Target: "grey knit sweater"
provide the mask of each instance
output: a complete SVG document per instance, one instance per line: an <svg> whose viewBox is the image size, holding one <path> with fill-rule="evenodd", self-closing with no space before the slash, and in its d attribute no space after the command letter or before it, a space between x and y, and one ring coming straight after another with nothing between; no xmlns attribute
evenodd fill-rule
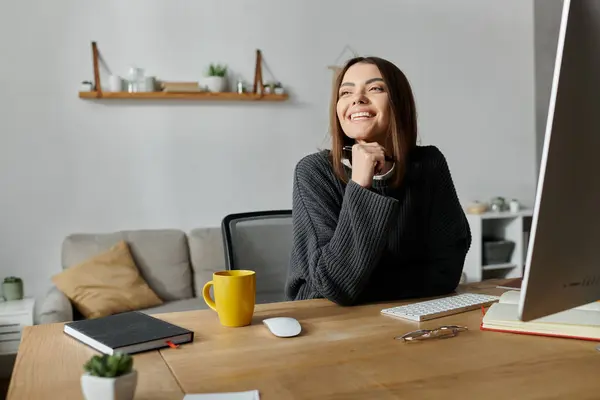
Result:
<svg viewBox="0 0 600 400"><path fill-rule="evenodd" d="M296 165L293 186L293 247L285 291L289 300L326 298L340 305L352 305L361 303L440 295L452 292L459 282L466 254L471 244L471 233L465 215L459 202L445 158L435 146L419 146L411 154L404 183L398 188L389 187L386 180L374 180L371 188L364 188L351 180L346 184L334 175L329 151L325 150L305 157ZM349 178L352 170L347 169Z"/></svg>

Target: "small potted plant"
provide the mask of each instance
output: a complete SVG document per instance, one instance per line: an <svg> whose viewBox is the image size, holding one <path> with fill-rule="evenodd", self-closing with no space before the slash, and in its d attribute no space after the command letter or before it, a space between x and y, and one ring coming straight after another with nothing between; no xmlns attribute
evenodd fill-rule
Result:
<svg viewBox="0 0 600 400"><path fill-rule="evenodd" d="M265 94L269 94L274 93L275 83L276 82L272 82L268 81L263 84Z"/></svg>
<svg viewBox="0 0 600 400"><path fill-rule="evenodd" d="M81 82L80 91L85 92L89 91L93 91L94 87L94 84L90 81L83 81Z"/></svg>
<svg viewBox="0 0 600 400"><path fill-rule="evenodd" d="M86 400L133 400L137 384L137 372L133 367L133 358L128 354L116 353L112 355L95 355L84 364L84 373L81 378L81 384L83 393Z"/></svg>
<svg viewBox="0 0 600 400"><path fill-rule="evenodd" d="M210 64L205 81L207 89L211 92L221 92L225 90L226 82L225 78L227 71L227 66L219 64Z"/></svg>
<svg viewBox="0 0 600 400"><path fill-rule="evenodd" d="M264 84L264 93L267 94L283 94L284 90L281 83L279 82L273 82L269 81Z"/></svg>
<svg viewBox="0 0 600 400"><path fill-rule="evenodd" d="M273 87L273 91L274 93L279 95L284 94L284 90L282 85L280 82L276 82Z"/></svg>
<svg viewBox="0 0 600 400"><path fill-rule="evenodd" d="M2 288L3 296L6 301L19 300L23 298L23 284L22 279L18 277L11 276L5 278L2 284Z"/></svg>

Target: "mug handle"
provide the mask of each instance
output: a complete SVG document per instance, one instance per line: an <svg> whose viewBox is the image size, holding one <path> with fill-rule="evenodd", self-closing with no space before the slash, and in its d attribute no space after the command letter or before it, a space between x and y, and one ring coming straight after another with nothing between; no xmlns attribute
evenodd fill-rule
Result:
<svg viewBox="0 0 600 400"><path fill-rule="evenodd" d="M210 293L210 287L213 286L214 288L214 282L211 280L204 285L203 290L203 297L206 303L212 310L217 311L215 301L211 298Z"/></svg>

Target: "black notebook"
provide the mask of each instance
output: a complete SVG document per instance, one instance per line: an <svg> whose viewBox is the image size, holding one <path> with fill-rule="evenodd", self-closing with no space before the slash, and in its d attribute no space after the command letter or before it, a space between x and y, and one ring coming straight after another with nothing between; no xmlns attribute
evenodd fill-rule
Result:
<svg viewBox="0 0 600 400"><path fill-rule="evenodd" d="M166 347L171 344L175 345L192 342L194 337L194 332L138 311L132 311L99 318L76 321L65 324L64 333L97 350L102 353L111 355L117 352L131 354Z"/></svg>

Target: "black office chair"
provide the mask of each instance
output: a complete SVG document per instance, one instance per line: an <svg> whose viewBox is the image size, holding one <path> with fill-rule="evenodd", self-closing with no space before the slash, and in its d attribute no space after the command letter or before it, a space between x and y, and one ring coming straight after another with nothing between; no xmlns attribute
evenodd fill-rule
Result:
<svg viewBox="0 0 600 400"><path fill-rule="evenodd" d="M256 304L285 301L284 289L290 257L292 244L292 210L272 210L229 214L222 220L222 227L226 266L230 270L252 270L256 272Z"/></svg>

